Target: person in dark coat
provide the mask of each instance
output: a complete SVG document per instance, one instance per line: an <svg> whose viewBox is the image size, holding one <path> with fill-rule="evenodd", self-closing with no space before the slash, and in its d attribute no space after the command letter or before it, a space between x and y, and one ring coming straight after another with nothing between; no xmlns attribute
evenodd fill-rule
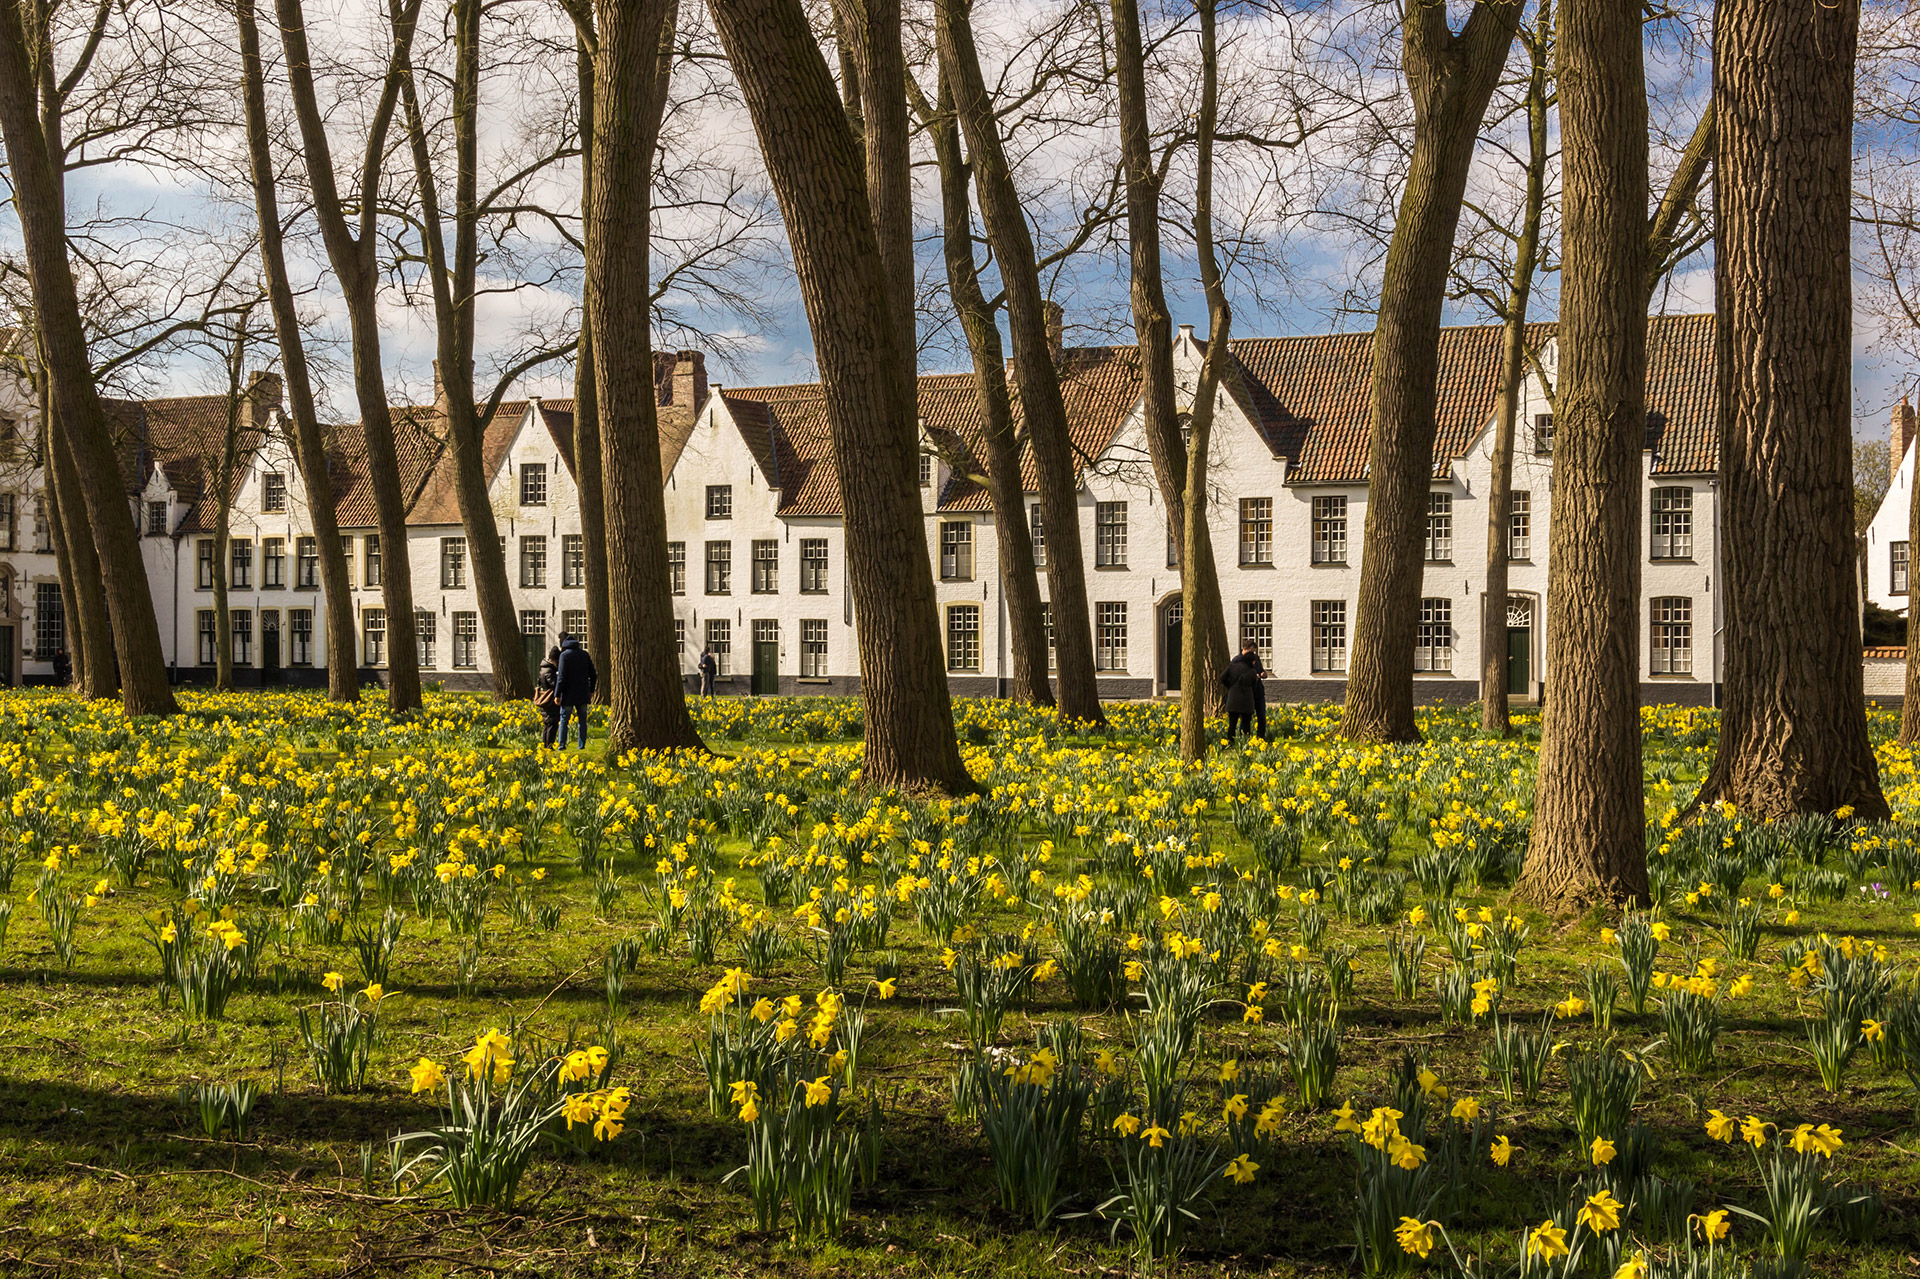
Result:
<svg viewBox="0 0 1920 1279"><path fill-rule="evenodd" d="M597 673L592 659L576 637L566 635L562 637L556 672L556 691L561 710L559 746L565 750L569 718L578 722L579 749L586 749L587 733L587 711L597 684Z"/></svg>
<svg viewBox="0 0 1920 1279"><path fill-rule="evenodd" d="M71 684L73 679L73 670L71 657L63 647L56 651L52 658L52 672L55 685L65 687Z"/></svg>
<svg viewBox="0 0 1920 1279"><path fill-rule="evenodd" d="M534 701L542 716L542 747L554 747L559 734L563 712L557 693L558 662L562 651L557 647L550 648L546 657L539 667L535 685Z"/></svg>
<svg viewBox="0 0 1920 1279"><path fill-rule="evenodd" d="M1268 674L1260 657L1257 647L1250 645L1243 650L1250 659L1256 675L1255 687L1257 696L1255 709L1257 737L1263 741L1269 740L1266 715L1267 701L1267 691L1264 683Z"/></svg>
<svg viewBox="0 0 1920 1279"><path fill-rule="evenodd" d="M717 661L710 649L703 649L698 664L701 686L701 695L709 697L713 696L717 669Z"/></svg>
<svg viewBox="0 0 1920 1279"><path fill-rule="evenodd" d="M1253 731L1253 721L1261 700L1260 677L1256 668L1257 656L1243 652L1230 662L1220 678L1226 693L1225 698L1228 720L1227 743L1232 745L1237 730L1244 729L1250 736Z"/></svg>

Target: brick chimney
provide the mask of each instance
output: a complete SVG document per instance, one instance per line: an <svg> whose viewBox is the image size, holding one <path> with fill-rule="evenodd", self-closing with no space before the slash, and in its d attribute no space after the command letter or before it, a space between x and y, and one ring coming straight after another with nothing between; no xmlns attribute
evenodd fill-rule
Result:
<svg viewBox="0 0 1920 1279"><path fill-rule="evenodd" d="M241 408L243 428L263 427L281 404L283 384L279 374L260 369L250 375Z"/></svg>
<svg viewBox="0 0 1920 1279"><path fill-rule="evenodd" d="M1049 299L1042 303L1050 352L1056 361L1062 356L1064 348L1064 308L1056 301Z"/></svg>
<svg viewBox="0 0 1920 1279"><path fill-rule="evenodd" d="M691 415L699 409L708 395L708 383L703 351L686 350L678 352L672 375L672 407Z"/></svg>
<svg viewBox="0 0 1920 1279"><path fill-rule="evenodd" d="M1904 394L1899 404L1893 409L1890 423L1889 452L1890 481L1897 480L1905 455L1915 435L1915 411Z"/></svg>

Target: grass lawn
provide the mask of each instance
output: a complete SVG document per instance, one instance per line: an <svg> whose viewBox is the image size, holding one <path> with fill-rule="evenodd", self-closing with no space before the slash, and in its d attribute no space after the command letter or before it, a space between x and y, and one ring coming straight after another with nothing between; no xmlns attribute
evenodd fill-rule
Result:
<svg viewBox="0 0 1920 1279"><path fill-rule="evenodd" d="M1335 1107L1394 1107L1421 1153L1417 1213L1490 1272L1518 1273L1529 1231L1610 1186L1628 1210L1577 1257L1536 1260L1528 1274L1607 1273L1641 1250L1657 1275L1774 1272L1769 1227L1740 1215L1710 1253L1689 1219L1732 1204L1769 1216L1754 1153L1706 1132L1712 1114L1840 1130L1834 1157L1799 1156L1833 1201L1812 1225L1810 1271L1873 1277L1920 1269L1920 1131L1906 1065L1920 1067L1914 769L1885 712L1872 717L1895 824L1807 821L1763 829L1720 811L1677 822L1713 751L1714 714L1665 708L1645 712L1649 847L1660 900L1653 917L1550 920L1507 900L1530 812L1537 722L1506 743L1479 738L1471 712L1432 711L1419 747L1357 750L1333 738L1331 708L1275 707L1272 743L1181 768L1172 708L1118 705L1109 735L1065 735L1049 717L994 702L961 703L956 726L982 795L944 804L871 793L859 782L859 702L784 698L695 704L712 756L627 762L539 752L533 710L444 694L407 725L296 694L185 694L186 715L150 725L45 693L0 693L0 1270L0 1274L1085 1275L1140 1267L1135 1227L1120 1216L1181 1182L1121 1119L1173 1106L1166 1144L1199 1171L1175 1270L1241 1274L1356 1271L1357 1136L1336 1132ZM435 1127L445 1089L411 1090L423 1057L462 1081L475 1037L495 1027L513 1041L521 1081L590 1046L609 1051L602 1085L627 1089L617 1138L548 1123L510 1205L453 1206L447 1183L390 1139ZM788 995L805 1001L764 1082L771 1113L796 1079L831 1082L827 1136L860 1165L839 1229L795 1238L792 1207L762 1230L743 1166L752 1132L700 1056L716 1023L771 1036ZM982 1125L1020 1087L1082 1090L1060 1142L1058 1209L1044 1226L1002 1185ZM1629 1124L1603 1120L1619 1154L1597 1169L1576 1121L1575 1063L1608 1064L1638 1081ZM365 1075L324 1085L301 1028L368 1024ZM195 1090L248 1082L258 1090L242 1130L209 1134ZM1636 1013L1620 940L1658 931L1657 984ZM1850 1059L1826 1088L1808 1030L1859 1021L1830 1052ZM752 972L744 997L703 1015L702 997L735 966ZM1443 1241L1424 1263L1398 1249L1378 1261L1389 1270L1452 1270ZM1191 1023L1171 1059L1151 1045L1185 1006ZM982 1093L979 1073L1033 1065L1056 1066ZM1331 1086L1315 1079L1314 1044L1338 1044ZM1409 1113L1407 1079L1423 1070L1434 1089ZM1259 1166L1246 1185L1222 1174L1243 1153ZM386 955L373 943L390 911L400 932ZM1481 1103L1474 1125L1448 1117L1463 1097ZM1616 994L1608 1030L1586 1003Z"/></svg>

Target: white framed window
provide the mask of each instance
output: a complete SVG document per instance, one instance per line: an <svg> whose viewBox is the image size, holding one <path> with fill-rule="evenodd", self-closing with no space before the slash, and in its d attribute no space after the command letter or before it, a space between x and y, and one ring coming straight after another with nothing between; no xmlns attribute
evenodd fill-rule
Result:
<svg viewBox="0 0 1920 1279"><path fill-rule="evenodd" d="M568 609L561 612L561 630L565 633L585 641L588 623L586 609Z"/></svg>
<svg viewBox="0 0 1920 1279"><path fill-rule="evenodd" d="M383 581L383 564L381 540L379 534L368 534L364 539L364 585L370 588L380 586Z"/></svg>
<svg viewBox="0 0 1920 1279"><path fill-rule="evenodd" d="M547 504L548 484L547 466L543 463L523 463L520 470L520 505L525 506L543 506Z"/></svg>
<svg viewBox="0 0 1920 1279"><path fill-rule="evenodd" d="M1240 564L1247 565L1272 563L1272 499L1268 497L1242 499L1240 503ZM1177 551L1177 545L1170 532L1169 537L1170 554Z"/></svg>
<svg viewBox="0 0 1920 1279"><path fill-rule="evenodd" d="M1651 600L1650 670L1654 674L1684 675L1692 673L1691 610L1691 597L1657 597Z"/></svg>
<svg viewBox="0 0 1920 1279"><path fill-rule="evenodd" d="M1688 487L1667 487L1653 489L1651 504L1651 541L1649 555L1652 559L1690 559L1693 554L1692 501L1693 490Z"/></svg>
<svg viewBox="0 0 1920 1279"><path fill-rule="evenodd" d="M1047 664L1049 672L1057 669L1057 653L1051 601L1043 601L1041 605L1041 621L1045 635L1047 654Z"/></svg>
<svg viewBox="0 0 1920 1279"><path fill-rule="evenodd" d="M1343 496L1328 496L1313 498L1313 523L1312 564L1343 564L1347 562L1347 498Z"/></svg>
<svg viewBox="0 0 1920 1279"><path fill-rule="evenodd" d="M1549 455L1553 452L1554 420L1551 413L1535 415L1533 428L1535 453L1541 455Z"/></svg>
<svg viewBox="0 0 1920 1279"><path fill-rule="evenodd" d="M778 541L773 539L756 539L751 544L751 592L757 594L773 594L778 592Z"/></svg>
<svg viewBox="0 0 1920 1279"><path fill-rule="evenodd" d="M674 595L684 595L686 591L686 543L682 541L673 541L668 543L669 592Z"/></svg>
<svg viewBox="0 0 1920 1279"><path fill-rule="evenodd" d="M828 674L828 629L826 620L802 620L801 628L800 676L808 678L825 678Z"/></svg>
<svg viewBox="0 0 1920 1279"><path fill-rule="evenodd" d="M1125 567L1127 563L1127 502L1096 502L1095 515L1096 567Z"/></svg>
<svg viewBox="0 0 1920 1279"><path fill-rule="evenodd" d="M233 664L237 666L251 666L253 653L253 615L251 610L230 610L230 633Z"/></svg>
<svg viewBox="0 0 1920 1279"><path fill-rule="evenodd" d="M268 472L263 475L262 488L262 511L270 513L284 512L287 507L287 490L285 474L278 472Z"/></svg>
<svg viewBox="0 0 1920 1279"><path fill-rule="evenodd" d="M918 456L918 482L920 486L927 487L931 485L933 474L933 457L929 453L921 452Z"/></svg>
<svg viewBox="0 0 1920 1279"><path fill-rule="evenodd" d="M421 669L432 669L436 668L437 640L437 614L427 610L416 610L415 617L418 663Z"/></svg>
<svg viewBox="0 0 1920 1279"><path fill-rule="evenodd" d="M440 553L441 585L444 590L465 588L467 567L467 542L464 536L440 538Z"/></svg>
<svg viewBox="0 0 1920 1279"><path fill-rule="evenodd" d="M705 491L705 514L707 519L730 519L732 514L732 494L730 485L708 485Z"/></svg>
<svg viewBox="0 0 1920 1279"><path fill-rule="evenodd" d="M196 612L196 630L198 642L198 663L202 666L214 666L217 661L217 639L216 616L213 610L203 609Z"/></svg>
<svg viewBox="0 0 1920 1279"><path fill-rule="evenodd" d="M826 539L809 538L800 540L800 592L804 594L825 594L828 590L828 543Z"/></svg>
<svg viewBox="0 0 1920 1279"><path fill-rule="evenodd" d="M149 536L165 536L168 531L168 506L165 500L148 500L146 508L147 514L146 531ZM7 526L4 550L14 550L12 533L13 499L11 495L4 495L3 500L6 508Z"/></svg>
<svg viewBox="0 0 1920 1279"><path fill-rule="evenodd" d="M284 589L286 582L286 563L285 542L284 538L265 538L262 542L262 589Z"/></svg>
<svg viewBox="0 0 1920 1279"><path fill-rule="evenodd" d="M547 538L543 535L521 536L519 544L520 584L522 588L545 588L547 584Z"/></svg>
<svg viewBox="0 0 1920 1279"><path fill-rule="evenodd" d="M477 613L469 610L452 613L452 666L457 669L471 669L477 667L477 644L478 632Z"/></svg>
<svg viewBox="0 0 1920 1279"><path fill-rule="evenodd" d="M1452 670L1453 650L1453 632L1451 624L1451 600L1428 597L1422 601L1414 658L1415 671L1443 672Z"/></svg>
<svg viewBox="0 0 1920 1279"><path fill-rule="evenodd" d="M562 587L569 589L582 588L586 585L584 563L584 536L580 534L563 534L562 539Z"/></svg>
<svg viewBox="0 0 1920 1279"><path fill-rule="evenodd" d="M1044 568L1046 564L1046 545L1041 504L1037 503L1029 503L1029 512L1030 534L1035 566Z"/></svg>
<svg viewBox="0 0 1920 1279"><path fill-rule="evenodd" d="M1240 651L1244 651L1248 645L1254 646L1260 657L1263 666L1270 667L1272 662L1273 618L1273 606L1271 600L1241 600L1240 605Z"/></svg>
<svg viewBox="0 0 1920 1279"><path fill-rule="evenodd" d="M730 675L731 625L730 620L709 618L705 626L706 636L705 647L713 656L716 664L716 676Z"/></svg>
<svg viewBox="0 0 1920 1279"><path fill-rule="evenodd" d="M1896 594L1905 594L1909 592L1910 568L1909 541L1898 541L1889 543L1890 565L1890 592Z"/></svg>
<svg viewBox="0 0 1920 1279"><path fill-rule="evenodd" d="M1515 561L1528 561L1531 557L1531 500L1529 491L1512 491L1510 496L1509 545L1509 559Z"/></svg>
<svg viewBox="0 0 1920 1279"><path fill-rule="evenodd" d="M312 662L313 630L313 610L301 608L289 610L288 616L289 636L289 663L296 666L310 666Z"/></svg>
<svg viewBox="0 0 1920 1279"><path fill-rule="evenodd" d="M251 589L253 581L253 544L250 538L231 539L229 546L230 561L229 586L234 589Z"/></svg>
<svg viewBox="0 0 1920 1279"><path fill-rule="evenodd" d="M532 640L543 656L547 646L548 616L545 611L536 609L520 610L519 617L523 644L528 640Z"/></svg>
<svg viewBox="0 0 1920 1279"><path fill-rule="evenodd" d="M686 619L676 617L674 623L676 642L676 649L679 656L684 658L686 650Z"/></svg>
<svg viewBox="0 0 1920 1279"><path fill-rule="evenodd" d="M1312 669L1316 672L1344 672L1347 668L1347 605L1345 600L1322 600L1312 602Z"/></svg>
<svg viewBox="0 0 1920 1279"><path fill-rule="evenodd" d="M947 609L947 667L949 671L976 671L980 669L980 607L973 604L955 604Z"/></svg>
<svg viewBox="0 0 1920 1279"><path fill-rule="evenodd" d="M1096 670L1125 672L1128 662L1127 603L1123 602L1098 602L1095 606L1095 624Z"/></svg>
<svg viewBox="0 0 1920 1279"><path fill-rule="evenodd" d="M731 591L731 543L724 541L708 541L706 545L706 595L728 595Z"/></svg>
<svg viewBox="0 0 1920 1279"><path fill-rule="evenodd" d="M380 666L386 663L386 621L384 608L367 608L362 611L363 647L363 661L366 666Z"/></svg>
<svg viewBox="0 0 1920 1279"><path fill-rule="evenodd" d="M316 537L297 537L295 542L296 560L296 587L303 589L317 589L319 585L319 559Z"/></svg>
<svg viewBox="0 0 1920 1279"><path fill-rule="evenodd" d="M1431 563L1449 563L1452 559L1453 529L1453 499L1450 493L1434 492L1429 494L1424 551L1425 561Z"/></svg>
<svg viewBox="0 0 1920 1279"><path fill-rule="evenodd" d="M214 582L215 554L215 541L211 538L199 538L196 544L196 589L209 590L213 588Z"/></svg>
<svg viewBox="0 0 1920 1279"><path fill-rule="evenodd" d="M940 524L940 575L943 580L971 580L973 576L973 544L971 523L966 521L947 521Z"/></svg>

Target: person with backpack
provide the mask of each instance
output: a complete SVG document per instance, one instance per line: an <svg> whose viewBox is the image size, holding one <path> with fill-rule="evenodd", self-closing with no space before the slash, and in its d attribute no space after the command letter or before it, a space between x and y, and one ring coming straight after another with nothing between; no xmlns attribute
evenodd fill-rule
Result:
<svg viewBox="0 0 1920 1279"><path fill-rule="evenodd" d="M588 731L587 711L597 684L597 672L592 659L576 636L563 634L557 663L555 690L561 709L559 732L559 747L565 749L570 718L578 723L579 748L585 751Z"/></svg>
<svg viewBox="0 0 1920 1279"><path fill-rule="evenodd" d="M560 728L562 713L556 690L560 648L553 647L539 666L532 702L539 708L542 718L542 747L553 747Z"/></svg>
<svg viewBox="0 0 1920 1279"><path fill-rule="evenodd" d="M1225 701L1228 719L1227 744L1232 746L1237 730L1243 729L1252 737L1255 713L1262 709L1263 695L1257 652L1250 650L1237 655L1220 675L1220 682L1226 690Z"/></svg>

